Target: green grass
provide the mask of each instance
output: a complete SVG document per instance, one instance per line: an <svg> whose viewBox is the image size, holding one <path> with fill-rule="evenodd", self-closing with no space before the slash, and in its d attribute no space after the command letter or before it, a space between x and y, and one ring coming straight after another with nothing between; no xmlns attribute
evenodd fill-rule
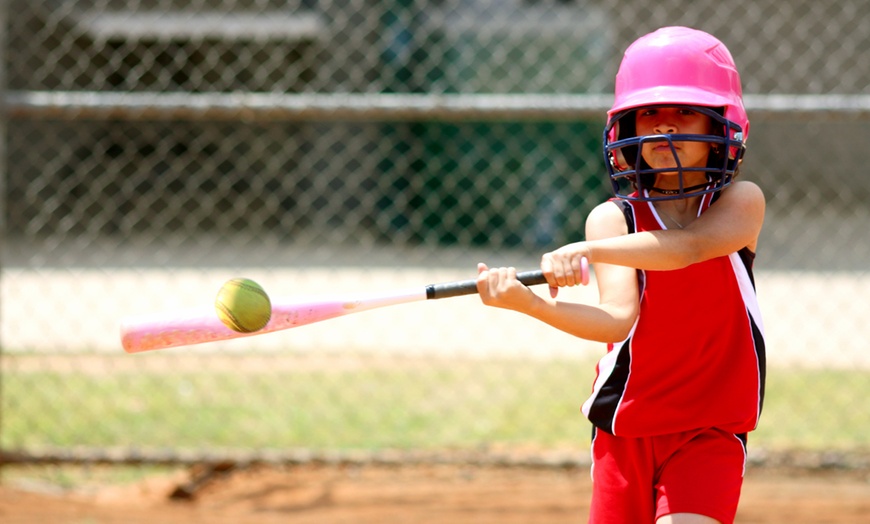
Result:
<svg viewBox="0 0 870 524"><path fill-rule="evenodd" d="M870 410L866 401L870 396L870 372L863 370L800 370L774 370L768 373L766 400L759 428L750 438L752 443L760 443L772 449L789 449L793 448L815 450L870 451Z"/></svg>
<svg viewBox="0 0 870 524"><path fill-rule="evenodd" d="M13 464L4 466L0 472L3 484L11 486L20 486L30 490L42 491L51 493L59 490L77 490L84 491L109 486L136 485L150 478L168 478L175 475L183 479L184 471L178 466L156 466L139 464L134 466L116 465L104 465L54 464L50 466L42 464ZM84 520L75 522L90 522Z"/></svg>
<svg viewBox="0 0 870 524"><path fill-rule="evenodd" d="M409 449L478 449L489 446L581 449L588 444L589 428L579 409L590 388L594 363L581 361L473 360L404 362L395 365L302 371L216 372L175 372L171 369L104 373L27 371L5 373L2 378L2 425L0 439L4 448L25 448L86 446L206 450L210 448L348 450ZM773 370L769 373L767 398L760 428L751 437L752 445L774 449L847 450L870 449L870 410L865 409L870 387L866 371Z"/></svg>

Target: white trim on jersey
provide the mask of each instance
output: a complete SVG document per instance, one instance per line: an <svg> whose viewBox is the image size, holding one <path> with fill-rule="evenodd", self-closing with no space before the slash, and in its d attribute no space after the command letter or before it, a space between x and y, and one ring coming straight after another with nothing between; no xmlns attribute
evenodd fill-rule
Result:
<svg viewBox="0 0 870 524"><path fill-rule="evenodd" d="M764 336L764 329L760 307L754 287L746 266L738 253L731 253L729 257L740 291L743 301L751 316L760 331Z"/></svg>

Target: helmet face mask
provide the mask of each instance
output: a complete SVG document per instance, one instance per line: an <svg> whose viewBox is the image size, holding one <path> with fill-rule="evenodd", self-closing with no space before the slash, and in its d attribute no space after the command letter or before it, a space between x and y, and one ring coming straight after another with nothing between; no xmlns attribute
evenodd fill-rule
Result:
<svg viewBox="0 0 870 524"><path fill-rule="evenodd" d="M644 108L667 107L684 107L710 117L714 130L712 134L667 134L636 136L634 129L635 108L614 115L603 132L605 162L614 193L618 197L630 200L652 201L677 199L706 194L721 190L732 182L737 173L745 148L742 138L743 130L736 124L724 118L721 111L699 106L644 106ZM706 166L684 166L677 155L674 142L703 142L709 144L710 152ZM639 153L644 144L652 142L668 142L674 158L674 167L660 168L651 168ZM654 187L655 177L661 173L675 173L678 177L679 189L667 190ZM706 174L707 183L696 186L685 186L686 175L693 172ZM660 196L650 196L650 190L655 190Z"/></svg>
<svg viewBox="0 0 870 524"><path fill-rule="evenodd" d="M743 103L739 74L729 51L718 39L704 32L684 27L665 27L638 39L626 51L617 74L614 104L609 111L603 138L605 162L616 197L638 200L671 200L719 191L733 181L744 153L749 124ZM686 107L710 117L713 130L711 134L697 135L684 134L636 136L634 114L639 108ZM673 143L688 141L707 142L711 148L707 165L702 167L682 166ZM674 157L674 166L666 169L652 169L639 154L643 145L649 142L668 142ZM665 172L679 175L679 190L660 190L652 186L656 176ZM702 186L686 187L684 175L692 172L704 172L708 182ZM657 196L648 195L653 188Z"/></svg>

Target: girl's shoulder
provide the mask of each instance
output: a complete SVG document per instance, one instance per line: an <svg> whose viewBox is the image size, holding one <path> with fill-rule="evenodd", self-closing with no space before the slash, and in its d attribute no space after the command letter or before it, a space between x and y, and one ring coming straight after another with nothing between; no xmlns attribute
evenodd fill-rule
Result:
<svg viewBox="0 0 870 524"><path fill-rule="evenodd" d="M632 214L630 210L630 206L627 201L618 199L612 199L599 204L591 211L587 217L586 224L587 238L607 237L621 235L628 233L628 216Z"/></svg>
<svg viewBox="0 0 870 524"><path fill-rule="evenodd" d="M765 196L760 186L753 181L745 180L737 180L721 191L718 201L723 202L728 202L734 204L738 204L742 207L745 206L765 208Z"/></svg>

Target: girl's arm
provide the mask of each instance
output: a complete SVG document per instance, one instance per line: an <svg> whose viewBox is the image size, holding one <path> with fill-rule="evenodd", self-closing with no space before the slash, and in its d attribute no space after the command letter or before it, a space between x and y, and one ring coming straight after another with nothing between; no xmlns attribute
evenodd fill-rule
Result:
<svg viewBox="0 0 870 524"><path fill-rule="evenodd" d="M541 297L516 280L516 270L512 268L489 268L483 264L478 265L479 274L477 284L481 299L485 304L521 312L577 337L600 342L617 342L627 337L637 317L639 302L636 271L632 268L601 263L596 263L595 270L600 299L598 305L591 305L558 301L552 292L550 297ZM600 215L596 221L587 221L586 236L590 239L600 239L627 234L627 229L624 218L616 206L609 204L614 212Z"/></svg>
<svg viewBox="0 0 870 524"><path fill-rule="evenodd" d="M615 237L594 238L587 235L587 241L567 245L543 256L541 266L550 285L556 287L577 285L580 277L579 261L582 256L596 265L596 276L599 272L598 267L601 263L651 270L668 270L679 269L695 263L730 254L746 247L754 251L764 218L765 202L763 194L756 184L746 181L739 181L726 188L716 202L702 215L682 229L643 232ZM589 223L610 220L609 215L619 210L611 203L598 206L589 216Z"/></svg>

